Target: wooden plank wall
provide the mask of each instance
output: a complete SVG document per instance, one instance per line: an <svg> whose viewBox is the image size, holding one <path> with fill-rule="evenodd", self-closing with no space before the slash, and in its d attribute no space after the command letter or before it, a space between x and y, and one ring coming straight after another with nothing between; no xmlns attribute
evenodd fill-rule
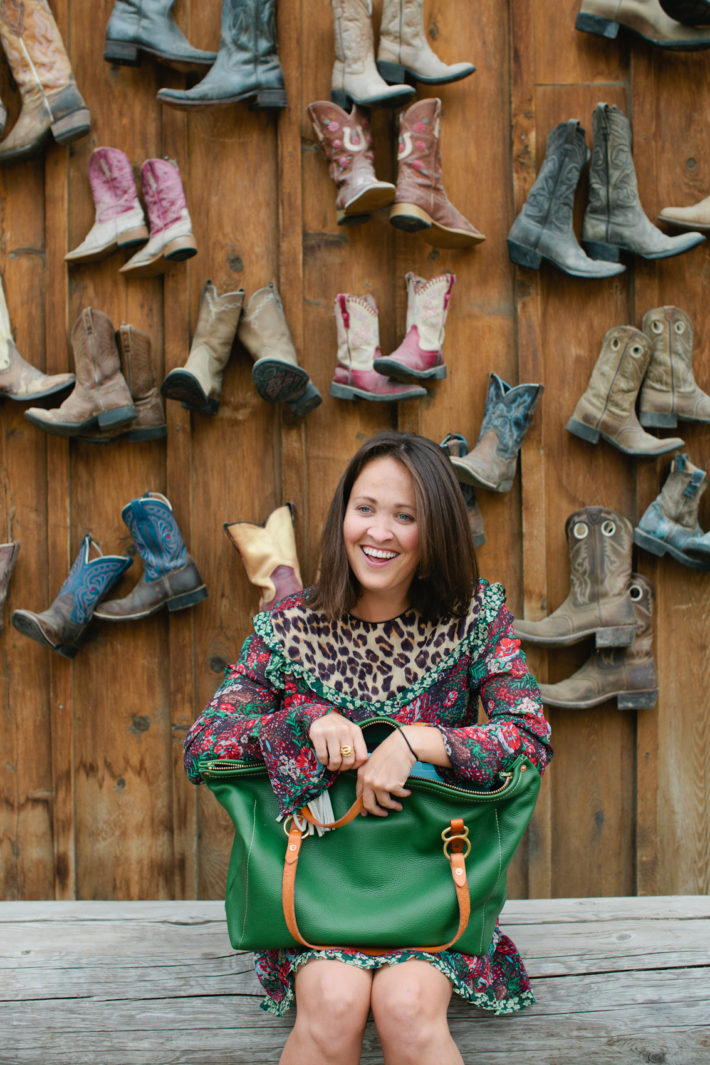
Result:
<svg viewBox="0 0 710 1065"><path fill-rule="evenodd" d="M689 312L696 327L696 377L710 389L710 329L706 315L710 244L675 260L632 264L619 279L587 283L555 272L516 270L508 260L504 239L543 158L547 132L560 121L579 117L591 145L591 111L600 99L615 103L632 118L640 196L651 218L666 204L691 204L710 192L710 150L702 118L710 93L710 53L669 55L628 37L608 41L574 31L578 0L424 0L426 30L444 60L472 59L478 72L461 83L418 92L441 97L444 180L449 198L486 236L486 243L466 252L440 251L390 226L385 212L358 229L336 227L333 188L304 107L329 95L334 33L328 0L279 0L279 36L290 106L284 113L253 113L244 104L188 116L163 108L154 97L159 86L186 84L186 76L147 61L138 69L110 67L101 56L112 0L50 0L94 121L90 136L66 149L52 145L41 159L0 169L0 267L18 347L28 360L52 373L71 366L67 331L89 304L150 334L157 377L186 360L204 282L211 277L220 293L278 283L298 353L325 400L305 421L263 403L252 387L249 357L237 344L227 369L219 414L211 419L168 404L168 440L101 447L46 436L23 420L22 405L7 401L1 407L2 537L23 544L4 611L1 657L0 896L5 899L218 897L222 891L230 831L210 795L187 784L181 769L182 737L246 635L258 598L221 528L223 521L261 521L286 499L296 503L298 551L306 580L314 577L324 510L344 463L363 439L382 427L412 428L438 441L450 430L477 439L491 369L511 383L540 380L546 388L510 494L479 493L488 542L479 550L482 573L506 584L512 610L540 618L564 600L569 583L564 521L584 505L610 505L636 522L665 479L670 460L636 463L604 443L593 448L563 430L610 325L639 322L650 307L675 303ZM542 897L706 892L710 886L708 820L710 577L641 553L634 564L656 584L656 653L662 691L655 710L618 712L612 703L588 712L552 710L556 755L532 829L509 879L510 895ZM120 508L148 489L165 492L211 596L192 610L125 624L93 623L73 664L21 636L8 624L12 608L45 609L54 598L87 531L110 553L132 549ZM137 171L146 158L168 155L180 165L200 253L156 280L126 280L118 274L122 256L67 270L62 255L81 240L94 220L86 161L99 144L120 147ZM405 333L405 272L431 277L448 268L457 274L444 346L450 374L420 404L350 404L327 397L335 359L334 295L373 293L379 306L382 350L391 351ZM178 0L174 13L195 46L217 49L220 1ZM396 121L390 112L373 113L377 173L382 179L396 176ZM590 653L587 643L562 652L529 653L540 679L558 680L574 671ZM710 426L682 425L687 452L700 467L710 463ZM0 90L14 121L18 96L4 65ZM587 184L582 175L575 226L579 234ZM120 585L128 591L140 573L138 562ZM710 508L704 500L700 523L710 526Z"/></svg>

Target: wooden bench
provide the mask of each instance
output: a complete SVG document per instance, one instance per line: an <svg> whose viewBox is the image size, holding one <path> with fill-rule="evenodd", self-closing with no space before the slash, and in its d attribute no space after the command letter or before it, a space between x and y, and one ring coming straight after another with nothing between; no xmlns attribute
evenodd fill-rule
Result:
<svg viewBox="0 0 710 1065"><path fill-rule="evenodd" d="M262 1012L250 955L230 951L221 901L148 902L0 902L0 1064L13 1065L276 1065L294 1015L279 1019ZM454 999L450 1012L451 1027L467 1065L708 1065L710 1061L710 899L703 897L564 899L507 902L501 924L520 948L532 977L538 1003L520 1014L497 1018ZM382 1062L376 1032L369 1024L362 1057L363 1065Z"/></svg>

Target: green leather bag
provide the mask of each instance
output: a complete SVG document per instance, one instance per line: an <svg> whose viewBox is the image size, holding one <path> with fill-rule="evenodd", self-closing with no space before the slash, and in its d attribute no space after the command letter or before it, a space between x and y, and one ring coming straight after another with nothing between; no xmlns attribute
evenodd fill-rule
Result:
<svg viewBox="0 0 710 1065"><path fill-rule="evenodd" d="M519 755L493 791L476 791L422 777L407 779L412 794L403 801L403 809L384 818L359 816L321 836L302 833L306 823L299 818L278 822L278 807L263 762L201 759L200 774L231 818L236 828L227 881L226 910L231 946L247 950L300 946L353 946L378 954L388 948L449 949L480 955L487 949L506 896L506 871L532 814L540 786L539 772L525 755ZM339 775L328 790L336 818L345 817L355 801L356 773L350 770ZM295 873L295 918L301 938L287 922L282 895L286 857L297 850ZM368 739L397 723L378 718L360 724ZM471 902L467 922L461 911Z"/></svg>

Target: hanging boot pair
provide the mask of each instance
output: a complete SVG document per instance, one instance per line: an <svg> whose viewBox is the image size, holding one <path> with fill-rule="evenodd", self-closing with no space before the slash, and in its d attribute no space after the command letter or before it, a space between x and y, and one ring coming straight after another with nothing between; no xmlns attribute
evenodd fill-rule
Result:
<svg viewBox="0 0 710 1065"><path fill-rule="evenodd" d="M298 562L294 531L294 509L292 504L287 504L272 511L263 526L247 522L225 523L224 530L242 559L248 578L260 591L259 612L271 609L285 597L301 590L303 586Z"/></svg>
<svg viewBox="0 0 710 1065"><path fill-rule="evenodd" d="M180 402L188 409L213 415L218 410L224 370L229 359L236 335L253 359L252 378L258 394L268 402L284 402L297 416L304 416L321 403L322 398L305 371L299 364L277 288L273 282L251 295L242 314L245 292L241 289L220 296L212 281L208 280L203 287L197 326L186 365L169 372L160 388L164 396Z"/></svg>
<svg viewBox="0 0 710 1065"><path fill-rule="evenodd" d="M400 115L397 184L380 181L375 174L371 135L367 116L354 105L349 115L333 102L319 101L310 104L307 110L329 166L329 172L338 189L336 201L336 216L339 225L361 223L368 220L372 212L391 204L390 223L408 232L420 231L427 242L437 247L450 248L465 248L486 239L449 201L443 187L440 140L441 101L434 98L418 101Z"/></svg>
<svg viewBox="0 0 710 1065"><path fill-rule="evenodd" d="M710 48L710 34L705 30L691 28L696 25L707 26L710 22L708 5L700 0L582 0L575 24L577 30L594 34L610 39L616 38L621 27L657 46L668 50L689 51Z"/></svg>
<svg viewBox="0 0 710 1065"><path fill-rule="evenodd" d="M372 0L331 0L334 20L335 42L335 57L331 86L331 99L343 109L351 104L397 106L410 100L415 90L404 82L421 82L427 84L441 84L453 82L472 74L476 68L470 63L463 62L447 65L438 58L429 46L424 26L423 0L383 0L377 60L375 64L372 19Z"/></svg>
<svg viewBox="0 0 710 1065"><path fill-rule="evenodd" d="M710 532L703 532L698 520L699 502L708 484L705 471L696 467L691 463L687 454L678 454L672 461L669 473L659 494L646 510L634 532L634 542L659 558L667 553L687 567L706 571L710 569Z"/></svg>
<svg viewBox="0 0 710 1065"><path fill-rule="evenodd" d="M70 373L47 375L30 364L21 356L14 342L10 320L1 277L0 278L0 395L16 401L27 401L39 399L67 391L75 382L74 374Z"/></svg>
<svg viewBox="0 0 710 1065"><path fill-rule="evenodd" d="M148 492L143 496L133 500L123 508L122 517L132 536L144 568L144 573L130 594L120 599L105 601L106 595L132 563L131 556L103 556L99 546L88 533L84 536L80 550L70 572L57 597L46 611L38 613L27 610L14 610L11 623L21 633L68 658L73 658L79 649L82 634L93 617L109 621L136 620L149 616L165 606L171 611L189 607L206 598L208 593L193 559L188 554L169 501L160 493Z"/></svg>
<svg viewBox="0 0 710 1065"><path fill-rule="evenodd" d="M71 338L76 374L76 381L73 391L58 408L49 409L30 407L24 415L33 425L53 435L86 439L96 442L108 442L125 433L128 441L141 441L165 437L167 430L163 408L158 392L151 357L151 345L147 335L124 323L116 333L107 314L90 307L83 310L72 327Z"/></svg>
<svg viewBox="0 0 710 1065"><path fill-rule="evenodd" d="M582 242L586 251L581 248L572 229L574 195L582 168L589 157L582 127L576 119L561 123L548 135L546 156L532 189L508 236L508 250L511 261L519 265L537 269L543 259L571 276L590 278L610 277L623 272L625 267L618 262L621 251L652 260L673 256L689 250L706 239L699 232L670 237L653 225L641 207L631 149L631 133L629 121L618 108L599 102L593 113L593 152L591 158L588 204L584 216Z"/></svg>
<svg viewBox="0 0 710 1065"><path fill-rule="evenodd" d="M406 275L408 299L405 339L391 355L382 358L380 352L378 311L373 296L360 297L341 293L336 296L334 304L338 344L336 372L329 391L333 397L349 400L364 399L386 402L423 398L428 392L416 382L445 378L446 370L442 350L446 322L455 276L449 272L427 281L411 272Z"/></svg>
<svg viewBox="0 0 710 1065"><path fill-rule="evenodd" d="M567 425L569 433L596 444L600 436L627 454L653 457L676 449L684 444L681 438L656 438L641 427L674 427L679 419L710 423L710 398L695 383L692 364L693 329L689 316L679 308L669 306L649 310L643 317L641 331L629 326L613 326L604 337L600 354L585 391ZM640 391L638 418L634 407Z"/></svg>
<svg viewBox="0 0 710 1065"><path fill-rule="evenodd" d="M485 412L477 443L470 452L459 455L451 454L451 462L458 480L464 485L482 486L495 492L506 492L511 490L515 473L517 457L544 391L544 386L540 384L525 384L511 386L494 373L490 373Z"/></svg>
<svg viewBox="0 0 710 1065"><path fill-rule="evenodd" d="M22 99L20 114L10 133L0 144L0 164L20 161L35 156L52 137L59 144L69 143L88 134L91 125L90 112L78 90L70 62L60 33L46 0L25 0L21 3L0 3L0 41ZM0 103L0 134L5 126L7 110Z"/></svg>
<svg viewBox="0 0 710 1065"><path fill-rule="evenodd" d="M197 249L177 163L167 159L148 159L141 165L141 187L150 223L150 235L146 226L145 216L139 201L131 163L126 154L116 148L100 147L91 152L88 167L89 179L96 210L95 222L87 236L76 248L64 256L68 263L85 263L101 259L116 249L146 243L119 270L126 277L148 277L163 273L172 262L181 261L196 255Z"/></svg>

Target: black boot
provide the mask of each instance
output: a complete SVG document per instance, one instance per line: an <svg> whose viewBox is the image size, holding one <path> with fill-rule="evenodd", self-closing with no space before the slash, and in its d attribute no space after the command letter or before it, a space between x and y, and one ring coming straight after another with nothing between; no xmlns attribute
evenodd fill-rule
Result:
<svg viewBox="0 0 710 1065"><path fill-rule="evenodd" d="M200 83L188 90L160 89L157 98L171 106L184 109L220 106L252 98L255 109L284 108L287 102L283 75L276 48L276 0L223 0L220 47L215 64Z"/></svg>
<svg viewBox="0 0 710 1065"><path fill-rule="evenodd" d="M201 50L193 47L180 30L171 13L175 0L116 0L107 27L104 48L104 59L109 62L125 65L136 66L140 64L140 52L145 53L177 69L199 69L213 64L216 59L216 53Z"/></svg>

